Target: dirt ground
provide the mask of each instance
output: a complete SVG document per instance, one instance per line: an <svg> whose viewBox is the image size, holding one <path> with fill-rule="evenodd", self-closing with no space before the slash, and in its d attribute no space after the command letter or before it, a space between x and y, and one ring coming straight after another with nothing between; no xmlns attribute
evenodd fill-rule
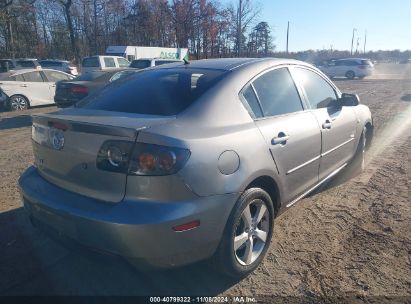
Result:
<svg viewBox="0 0 411 304"><path fill-rule="evenodd" d="M229 296L251 296L261 302L292 303L327 302L338 301L368 303L409 303L411 299L411 203L410 197L411 99L411 65L377 66L376 76L362 80L335 80L336 85L344 92L358 93L362 102L370 107L374 117L375 133L373 144L367 155L367 170L353 177L348 169L320 191L304 199L276 219L273 240L265 260L258 270L241 281L235 281L213 274L205 262L174 270L159 272L139 272L117 257L101 255L73 245L54 241L32 226L24 214L16 183L19 175L32 162L30 113L52 111L54 107L40 108L18 113L0 112L0 295L180 295Z"/></svg>

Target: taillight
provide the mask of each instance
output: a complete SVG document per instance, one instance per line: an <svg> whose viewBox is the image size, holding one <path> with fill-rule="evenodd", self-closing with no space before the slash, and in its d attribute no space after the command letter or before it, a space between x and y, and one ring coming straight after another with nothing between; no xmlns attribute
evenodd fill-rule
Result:
<svg viewBox="0 0 411 304"><path fill-rule="evenodd" d="M97 157L97 168L108 171L126 173L133 175L170 175L179 171L186 163L190 155L190 151L186 149L141 143L136 143L125 141L106 141L101 147Z"/></svg>
<svg viewBox="0 0 411 304"><path fill-rule="evenodd" d="M74 93L88 94L88 87L82 86L74 86L70 88L70 91Z"/></svg>
<svg viewBox="0 0 411 304"><path fill-rule="evenodd" d="M107 141L103 143L103 144L98 153L97 158L97 168L102 170L115 172L126 173L128 172L128 166L131 153L134 142L124 141Z"/></svg>
<svg viewBox="0 0 411 304"><path fill-rule="evenodd" d="M179 171L186 163L190 155L190 151L186 149L150 144L140 143L136 143L130 161L129 170L129 174L138 175L170 175Z"/></svg>

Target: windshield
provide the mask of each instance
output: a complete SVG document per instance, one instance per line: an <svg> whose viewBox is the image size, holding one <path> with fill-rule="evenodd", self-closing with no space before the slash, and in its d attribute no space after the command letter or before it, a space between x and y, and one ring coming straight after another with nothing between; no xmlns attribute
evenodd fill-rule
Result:
<svg viewBox="0 0 411 304"><path fill-rule="evenodd" d="M127 77L119 79L103 89L80 102L77 106L89 109L94 109L110 111L168 116L178 114L189 106L207 90L224 76L226 72L219 70L193 69L159 69L143 71Z"/></svg>

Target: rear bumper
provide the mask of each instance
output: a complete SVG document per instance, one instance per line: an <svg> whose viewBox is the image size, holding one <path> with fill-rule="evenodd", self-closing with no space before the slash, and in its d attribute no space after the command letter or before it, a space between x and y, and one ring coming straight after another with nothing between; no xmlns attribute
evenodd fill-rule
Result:
<svg viewBox="0 0 411 304"><path fill-rule="evenodd" d="M76 99L62 98L56 95L54 98L54 101L57 106L58 107L63 108L72 106L79 101L80 101L80 99Z"/></svg>
<svg viewBox="0 0 411 304"><path fill-rule="evenodd" d="M157 267L172 267L192 263L210 257L215 251L219 243L229 215L238 197L238 194L229 194L205 197L199 197L194 200L177 202L131 201L125 201L115 204L108 204L64 190L48 182L38 174L36 168L30 166L19 179L19 185L24 201L24 206L30 217L51 227L58 232L87 246L119 255L134 261L141 261ZM200 220L200 227L183 232L175 232L172 227L194 220Z"/></svg>

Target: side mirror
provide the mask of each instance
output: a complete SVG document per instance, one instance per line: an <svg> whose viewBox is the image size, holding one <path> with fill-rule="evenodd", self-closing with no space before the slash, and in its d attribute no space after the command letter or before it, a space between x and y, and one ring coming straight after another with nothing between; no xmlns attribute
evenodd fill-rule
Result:
<svg viewBox="0 0 411 304"><path fill-rule="evenodd" d="M339 104L340 102L341 106L355 106L359 105L360 101L359 97L357 94L353 94L343 93L340 99L339 100Z"/></svg>

